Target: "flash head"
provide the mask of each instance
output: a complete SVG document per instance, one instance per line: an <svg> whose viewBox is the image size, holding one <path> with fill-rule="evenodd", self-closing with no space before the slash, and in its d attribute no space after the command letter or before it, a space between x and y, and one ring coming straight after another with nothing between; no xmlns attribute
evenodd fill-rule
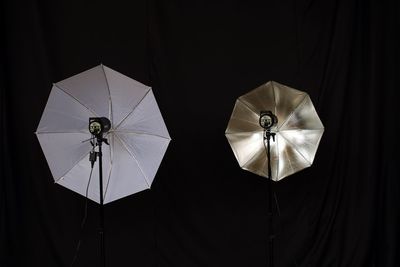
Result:
<svg viewBox="0 0 400 267"><path fill-rule="evenodd" d="M111 123L109 119L105 117L92 117L90 118L89 119L89 132L97 137L109 131L111 127Z"/></svg>
<svg viewBox="0 0 400 267"><path fill-rule="evenodd" d="M259 122L260 126L266 130L271 130L272 127L277 124L278 120L276 116L270 111L260 111L260 115Z"/></svg>

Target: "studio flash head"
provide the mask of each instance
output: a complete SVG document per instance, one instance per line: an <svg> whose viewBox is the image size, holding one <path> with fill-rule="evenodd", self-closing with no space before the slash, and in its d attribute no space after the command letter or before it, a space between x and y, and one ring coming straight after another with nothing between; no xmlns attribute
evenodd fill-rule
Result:
<svg viewBox="0 0 400 267"><path fill-rule="evenodd" d="M96 137L103 136L101 135L109 131L111 127L111 123L109 119L105 117L92 117L90 118L89 119L89 132Z"/></svg>
<svg viewBox="0 0 400 267"><path fill-rule="evenodd" d="M260 111L260 115L259 122L260 126L266 130L271 130L272 127L277 124L278 120L276 116L270 111Z"/></svg>

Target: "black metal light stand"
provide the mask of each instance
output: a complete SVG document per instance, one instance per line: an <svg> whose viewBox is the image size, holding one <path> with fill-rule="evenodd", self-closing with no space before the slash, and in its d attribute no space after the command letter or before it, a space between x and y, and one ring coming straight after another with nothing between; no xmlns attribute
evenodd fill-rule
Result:
<svg viewBox="0 0 400 267"><path fill-rule="evenodd" d="M264 143L267 141L267 157L268 165L267 163L268 180L267 184L268 198L268 214L269 222L268 233L269 261L269 267L273 267L274 265L274 243L273 222L273 208L272 203L273 199L272 184L271 165L270 160L270 142L271 136L274 142L275 140L275 133L273 133L269 130L265 130L263 139Z"/></svg>
<svg viewBox="0 0 400 267"><path fill-rule="evenodd" d="M104 225L104 205L103 182L102 157L102 144L103 142L109 145L107 139L103 137L103 134L107 132L111 127L110 121L106 118L102 117L103 118L89 118L89 130L95 140L95 143L92 142L93 147L98 146L98 152L92 151L90 155L90 160L92 163L92 167L96 159L97 155L99 159L99 174L100 206L99 210L100 220L99 224L100 246L100 267L106 267L105 254L105 248Z"/></svg>
<svg viewBox="0 0 400 267"><path fill-rule="evenodd" d="M273 141L275 141L275 133L271 132L272 127L276 125L278 121L277 116L270 111L261 111L259 121L260 126L264 129L263 140L265 147L265 140L267 144L266 150L267 156L267 170L268 180L267 184L268 204L268 216L269 220L268 233L269 263L269 267L274 267L274 243L273 222L273 211L272 200L273 202L272 177L271 165L270 154L270 144L271 136Z"/></svg>

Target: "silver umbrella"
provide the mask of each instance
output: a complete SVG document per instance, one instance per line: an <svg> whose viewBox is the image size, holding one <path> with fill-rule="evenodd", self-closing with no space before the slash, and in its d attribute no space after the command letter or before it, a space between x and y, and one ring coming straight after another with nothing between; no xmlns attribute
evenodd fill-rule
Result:
<svg viewBox="0 0 400 267"><path fill-rule="evenodd" d="M273 191L271 182L279 180L312 165L324 128L307 93L271 81L238 98L226 130L226 136L231 146L237 160L242 168L264 177L268 177L268 195L269 235L268 240L269 254L268 258L270 267L274 267L274 255L273 242L274 244L272 199Z"/></svg>
<svg viewBox="0 0 400 267"><path fill-rule="evenodd" d="M271 128L271 132L275 134L275 141L271 143L271 156L272 180L277 181L312 165L324 128L312 103L308 94L273 81L270 81L242 96L237 99L225 133L237 160L240 166L244 169L264 177L268 177L267 170L267 158L265 141L263 138L264 130L260 125L260 111L270 111L277 116L277 123Z"/></svg>

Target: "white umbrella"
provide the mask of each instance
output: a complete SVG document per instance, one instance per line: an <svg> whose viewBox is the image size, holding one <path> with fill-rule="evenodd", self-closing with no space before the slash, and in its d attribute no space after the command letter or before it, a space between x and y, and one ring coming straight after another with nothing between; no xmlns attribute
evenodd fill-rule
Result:
<svg viewBox="0 0 400 267"><path fill-rule="evenodd" d="M85 196L91 167L88 157L92 147L87 140L91 138L88 127L90 117L107 117L111 122L111 129L103 136L108 139L109 145L103 145L103 192L104 204L143 190L150 187L170 141L170 137L162 117L151 88L102 65L93 68L54 84L45 108L36 133L53 176L55 182ZM88 198L100 203L99 179L92 179L88 191ZM96 163L93 173L94 177L99 176L99 169Z"/></svg>

